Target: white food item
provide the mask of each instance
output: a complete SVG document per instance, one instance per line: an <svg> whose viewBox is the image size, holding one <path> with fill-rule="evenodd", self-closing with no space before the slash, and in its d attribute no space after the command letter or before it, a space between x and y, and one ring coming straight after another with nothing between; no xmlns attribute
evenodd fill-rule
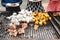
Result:
<svg viewBox="0 0 60 40"><path fill-rule="evenodd" d="M32 14L32 11L29 12Z"/></svg>
<svg viewBox="0 0 60 40"><path fill-rule="evenodd" d="M22 15L24 14L21 12L17 12Z"/></svg>
<svg viewBox="0 0 60 40"><path fill-rule="evenodd" d="M27 18L26 19L26 20L29 24L29 19Z"/></svg>
<svg viewBox="0 0 60 40"><path fill-rule="evenodd" d="M13 15L17 15L16 11L15 13L14 11Z"/></svg>
<svg viewBox="0 0 60 40"><path fill-rule="evenodd" d="M9 26L12 26L14 24L10 23Z"/></svg>
<svg viewBox="0 0 60 40"><path fill-rule="evenodd" d="M19 21L25 21L30 22L32 20L33 16L32 15L32 11L24 10L25 9L21 10L21 12L17 12L20 14L18 14L14 12L12 16L11 14L10 18L9 16L8 19L11 19L11 22L15 22L16 21L18 25L19 23Z"/></svg>
<svg viewBox="0 0 60 40"><path fill-rule="evenodd" d="M21 23L17 22L17 26L18 25Z"/></svg>
<svg viewBox="0 0 60 40"><path fill-rule="evenodd" d="M15 17L17 13L14 12L13 15L12 15L6 18L9 19L15 18Z"/></svg>
<svg viewBox="0 0 60 40"><path fill-rule="evenodd" d="M6 17L8 19L12 19L10 17Z"/></svg>
<svg viewBox="0 0 60 40"><path fill-rule="evenodd" d="M11 22L12 23L16 22L18 26L20 24L18 20L16 19L12 19Z"/></svg>
<svg viewBox="0 0 60 40"><path fill-rule="evenodd" d="M26 18L23 18L22 21L26 21Z"/></svg>
<svg viewBox="0 0 60 40"><path fill-rule="evenodd" d="M26 18L28 16L25 15L22 17Z"/></svg>
<svg viewBox="0 0 60 40"><path fill-rule="evenodd" d="M18 14L16 17L18 18L22 18L23 15Z"/></svg>

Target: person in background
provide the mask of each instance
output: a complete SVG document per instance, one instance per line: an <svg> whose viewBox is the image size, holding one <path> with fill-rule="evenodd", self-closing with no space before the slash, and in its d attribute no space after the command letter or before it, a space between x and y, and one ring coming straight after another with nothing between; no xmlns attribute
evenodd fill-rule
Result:
<svg viewBox="0 0 60 40"><path fill-rule="evenodd" d="M13 12L17 12L21 10L20 7L21 3L22 5L22 0L3 0L1 1L2 7L3 5L6 9L6 11Z"/></svg>
<svg viewBox="0 0 60 40"><path fill-rule="evenodd" d="M40 12L44 12L44 9L42 5L42 0L28 0L27 8L25 8L29 11L33 11L33 12L37 11Z"/></svg>
<svg viewBox="0 0 60 40"><path fill-rule="evenodd" d="M47 12L53 13L53 16L59 16L60 14L60 0L50 0L47 8Z"/></svg>
<svg viewBox="0 0 60 40"><path fill-rule="evenodd" d="M42 5L42 1L44 0L28 0L28 2L26 10L34 12L38 11L36 12L44 12L45 11L43 6ZM39 26L35 24L34 26L34 30L37 30Z"/></svg>

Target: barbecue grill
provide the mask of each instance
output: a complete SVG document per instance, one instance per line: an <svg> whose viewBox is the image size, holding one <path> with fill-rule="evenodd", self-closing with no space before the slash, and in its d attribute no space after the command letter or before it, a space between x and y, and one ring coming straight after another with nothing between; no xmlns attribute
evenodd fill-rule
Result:
<svg viewBox="0 0 60 40"><path fill-rule="evenodd" d="M39 27L37 31L34 30L33 27L29 26L25 31L25 34L17 35L16 37L12 36L10 36L6 30L7 30L8 26L6 25L11 21L7 19L6 20L6 16L9 16L13 14L9 12L0 12L0 40L60 40L60 16L57 17L53 17L52 14L48 14L52 17L52 20L49 20L46 26L45 24L43 27ZM31 23L30 22L30 24L31 24Z"/></svg>

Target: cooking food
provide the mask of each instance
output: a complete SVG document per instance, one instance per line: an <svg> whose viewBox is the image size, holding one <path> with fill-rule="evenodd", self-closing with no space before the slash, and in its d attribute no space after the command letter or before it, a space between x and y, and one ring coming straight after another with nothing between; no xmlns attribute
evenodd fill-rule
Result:
<svg viewBox="0 0 60 40"><path fill-rule="evenodd" d="M60 12L56 12L58 13L53 13L53 16L60 16Z"/></svg>
<svg viewBox="0 0 60 40"><path fill-rule="evenodd" d="M28 24L26 23L22 23L22 28L25 29L27 28Z"/></svg>
<svg viewBox="0 0 60 40"><path fill-rule="evenodd" d="M40 25L34 25L34 30L37 30L39 26Z"/></svg>
<svg viewBox="0 0 60 40"><path fill-rule="evenodd" d="M30 23L32 24L29 24L29 26L33 27L34 24Z"/></svg>
<svg viewBox="0 0 60 40"><path fill-rule="evenodd" d="M20 14L18 14L14 12L13 15L12 15L6 18L12 21L10 22L15 22L16 21L18 25L19 23L19 21L25 21L30 22L32 19L32 11L22 10L20 11L22 12L17 12Z"/></svg>
<svg viewBox="0 0 60 40"><path fill-rule="evenodd" d="M53 13L53 16L58 16L60 14L58 13Z"/></svg>
<svg viewBox="0 0 60 40"><path fill-rule="evenodd" d="M17 27L17 22L13 22L9 24L9 30L8 28L9 35L14 36L16 36L18 34L24 34L25 32L25 30L27 27L28 26L26 21L22 21L22 23L18 25L23 25L22 26L22 28L19 28L17 29L18 26Z"/></svg>
<svg viewBox="0 0 60 40"><path fill-rule="evenodd" d="M16 29L16 26L18 26L14 23L10 23L9 26L10 29Z"/></svg>
<svg viewBox="0 0 60 40"><path fill-rule="evenodd" d="M19 28L18 30L18 34L24 34L25 32L26 31L22 28Z"/></svg>
<svg viewBox="0 0 60 40"><path fill-rule="evenodd" d="M37 12L33 12L32 15L33 17L32 22L34 22L35 23L34 28L34 30L37 30L39 26L41 26L46 25L48 20L51 20L51 18L48 14L48 13Z"/></svg>
<svg viewBox="0 0 60 40"><path fill-rule="evenodd" d="M48 14L48 13L37 12L33 12L32 15L33 17L32 22L36 23L34 24L39 24L40 26L44 24L45 25L46 25L48 20L51 20L51 18Z"/></svg>
<svg viewBox="0 0 60 40"><path fill-rule="evenodd" d="M33 12L29 12L26 10L24 11L23 9L20 13L19 11L19 14L13 13L14 14L9 17L6 17L12 22L9 24L9 28L8 31L10 35L16 36L18 34L24 34L25 33L25 29L28 27L28 23L32 21L34 23L36 23L34 24L36 25L32 24L29 25L32 26L34 25L34 30L37 30L39 26L46 25L48 20L51 20L51 17L46 13L39 12L35 12L31 13ZM21 28L18 28L17 30L17 28L20 24L21 26Z"/></svg>
<svg viewBox="0 0 60 40"><path fill-rule="evenodd" d="M14 36L18 35L17 34L17 30L15 29L8 29L9 35Z"/></svg>

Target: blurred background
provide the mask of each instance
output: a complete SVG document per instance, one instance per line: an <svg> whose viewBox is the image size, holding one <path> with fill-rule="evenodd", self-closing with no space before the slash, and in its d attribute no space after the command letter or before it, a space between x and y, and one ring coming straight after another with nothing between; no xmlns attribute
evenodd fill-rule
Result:
<svg viewBox="0 0 60 40"><path fill-rule="evenodd" d="M21 9L25 9L28 2L28 0L23 0L23 2L21 6L20 5ZM43 4L45 11L46 9L46 7L49 1L50 0L43 0L42 6ZM1 0L0 1L0 11L5 11L5 9L1 4Z"/></svg>

